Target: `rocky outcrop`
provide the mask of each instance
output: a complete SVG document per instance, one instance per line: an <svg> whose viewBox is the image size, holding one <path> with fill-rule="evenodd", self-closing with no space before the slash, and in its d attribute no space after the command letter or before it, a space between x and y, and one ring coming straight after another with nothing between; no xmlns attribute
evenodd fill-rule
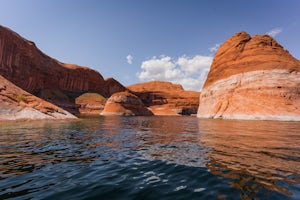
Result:
<svg viewBox="0 0 300 200"><path fill-rule="evenodd" d="M121 92L113 94L107 101L104 109L101 114L102 115L114 115L133 116L149 116L154 114L144 106L142 102L138 97L133 94L127 91L125 92Z"/></svg>
<svg viewBox="0 0 300 200"><path fill-rule="evenodd" d="M267 35L256 35L252 37L243 31L234 35L225 42L219 49L216 54L206 81L200 95L200 104L197 116L203 118L247 119L276 120L300 120L300 62L289 54L289 52L280 45L271 37Z"/></svg>
<svg viewBox="0 0 300 200"><path fill-rule="evenodd" d="M130 90L141 99L145 106L146 106L156 115L185 115L196 114L198 109L199 101L199 92L189 91L184 90L181 85L177 84L173 84L169 82L157 81L151 81L149 82L141 83L133 85L126 87Z"/></svg>
<svg viewBox="0 0 300 200"><path fill-rule="evenodd" d="M52 119L76 119L76 117L64 110L52 104L34 96L18 87L0 75L0 80L1 84L0 89L0 121L5 120L32 120L43 119L47 120Z"/></svg>

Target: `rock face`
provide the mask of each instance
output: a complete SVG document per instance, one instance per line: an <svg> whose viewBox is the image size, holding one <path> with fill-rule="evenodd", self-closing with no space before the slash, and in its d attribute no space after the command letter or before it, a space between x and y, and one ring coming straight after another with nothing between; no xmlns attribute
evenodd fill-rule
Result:
<svg viewBox="0 0 300 200"><path fill-rule="evenodd" d="M5 120L29 120L46 119L44 120L53 119L76 119L76 117L64 110L52 104L34 96L23 90L12 83L0 75L0 80L1 84L0 89L0 121Z"/></svg>
<svg viewBox="0 0 300 200"><path fill-rule="evenodd" d="M157 81L151 81L147 82L133 85L126 87L130 90L141 99L145 106L146 106L156 115L185 115L196 114L198 108L199 102L199 98L200 92L186 91L184 90L181 85L177 84L173 84L169 82Z"/></svg>
<svg viewBox="0 0 300 200"><path fill-rule="evenodd" d="M105 78L105 83L104 87L106 91L106 95L107 93L109 97L110 96L115 93L124 91L128 90L123 85L113 78L107 78L106 80Z"/></svg>
<svg viewBox="0 0 300 200"><path fill-rule="evenodd" d="M41 97L48 101L48 99L45 99L43 94L51 92L52 94L50 101L75 113L76 106L74 103L76 97L86 92L92 92L97 93L108 98L113 92L125 91L125 87L113 79L105 81L100 73L87 67L83 67L72 64L64 64L44 54L36 47L34 43L23 38L16 33L7 28L0 26L0 74L8 80L28 92ZM65 99L61 99L61 93L65 94ZM56 94L60 94L57 97Z"/></svg>
<svg viewBox="0 0 300 200"><path fill-rule="evenodd" d="M243 31L234 35L226 41L219 49L216 54L206 81L200 95L200 104L197 116L203 118L249 119L276 120L300 120L300 62L289 54L289 52L285 50L271 37L267 35L256 35L252 37Z"/></svg>
<svg viewBox="0 0 300 200"><path fill-rule="evenodd" d="M104 109L101 114L102 115L114 115L133 116L150 116L154 114L144 106L142 102L138 97L133 94L127 91L125 92L121 92L113 94L107 101Z"/></svg>

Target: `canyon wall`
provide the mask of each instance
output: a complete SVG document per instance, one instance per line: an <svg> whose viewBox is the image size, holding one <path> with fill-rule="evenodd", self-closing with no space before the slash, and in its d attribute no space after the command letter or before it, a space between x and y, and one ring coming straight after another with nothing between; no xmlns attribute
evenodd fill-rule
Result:
<svg viewBox="0 0 300 200"><path fill-rule="evenodd" d="M91 91L103 93L107 92L103 86L105 82L102 76L98 72L87 67L83 67L72 64L64 64L44 54L36 47L34 43L23 38L16 33L0 25L0 74L18 86L31 93L35 93L43 89L56 89L58 88L64 91L79 93L77 92Z"/></svg>

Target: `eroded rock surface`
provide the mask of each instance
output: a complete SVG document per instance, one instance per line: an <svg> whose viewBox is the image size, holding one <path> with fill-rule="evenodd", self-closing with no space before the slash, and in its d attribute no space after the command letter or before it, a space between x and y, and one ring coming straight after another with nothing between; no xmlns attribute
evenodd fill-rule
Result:
<svg viewBox="0 0 300 200"><path fill-rule="evenodd" d="M141 100L135 95L127 91L125 92L121 92L113 94L107 101L105 105L105 107L101 114L102 115L114 115L133 116L149 116L153 115L153 113L145 107Z"/></svg>

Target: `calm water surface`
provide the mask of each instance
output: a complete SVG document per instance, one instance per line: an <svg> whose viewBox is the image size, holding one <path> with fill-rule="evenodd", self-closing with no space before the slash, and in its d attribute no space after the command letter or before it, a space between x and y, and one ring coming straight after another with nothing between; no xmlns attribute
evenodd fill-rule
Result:
<svg viewBox="0 0 300 200"><path fill-rule="evenodd" d="M0 123L0 199L156 199L295 199L300 199L300 122L248 121L222 120L200 120L194 117L95 117L69 122L36 122Z"/></svg>

